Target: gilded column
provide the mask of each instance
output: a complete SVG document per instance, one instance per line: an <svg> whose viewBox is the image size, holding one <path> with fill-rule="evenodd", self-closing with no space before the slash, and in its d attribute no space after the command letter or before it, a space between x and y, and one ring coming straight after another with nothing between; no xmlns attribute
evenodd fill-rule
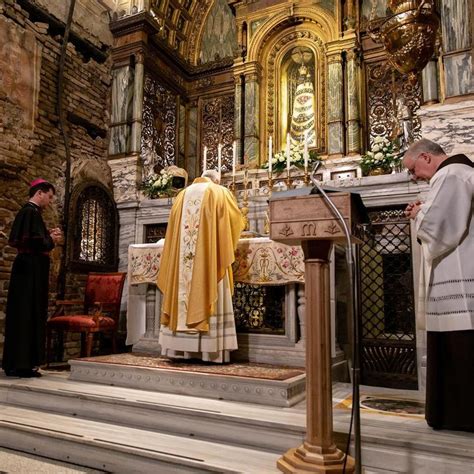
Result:
<svg viewBox="0 0 474 474"><path fill-rule="evenodd" d="M328 102L327 106L328 112L328 155L342 155L344 152L344 129L343 90L343 70L341 53L337 52L328 57Z"/></svg>
<svg viewBox="0 0 474 474"><path fill-rule="evenodd" d="M132 153L140 153L141 144L143 105L144 75L144 56L142 52L135 54L135 74L134 85L132 127L131 150Z"/></svg>
<svg viewBox="0 0 474 474"><path fill-rule="evenodd" d="M347 52L347 61L346 65L347 79L347 96L346 100L347 106L346 136L347 150L347 154L356 154L360 152L360 129L359 86L359 61L358 50L354 48Z"/></svg>

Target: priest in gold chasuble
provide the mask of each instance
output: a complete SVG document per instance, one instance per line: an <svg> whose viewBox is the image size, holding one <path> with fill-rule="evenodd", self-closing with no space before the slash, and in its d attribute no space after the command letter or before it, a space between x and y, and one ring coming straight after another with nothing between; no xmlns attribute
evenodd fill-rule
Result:
<svg viewBox="0 0 474 474"><path fill-rule="evenodd" d="M235 250L244 224L240 211L232 194L224 187L217 184L219 177L217 171L209 170L178 195L171 210L159 272L156 283L163 294L161 321L160 342L163 356L181 358L200 358L205 361L222 363L230 361L230 351L237 349L237 341L232 301L233 283L231 266L235 259Z"/></svg>

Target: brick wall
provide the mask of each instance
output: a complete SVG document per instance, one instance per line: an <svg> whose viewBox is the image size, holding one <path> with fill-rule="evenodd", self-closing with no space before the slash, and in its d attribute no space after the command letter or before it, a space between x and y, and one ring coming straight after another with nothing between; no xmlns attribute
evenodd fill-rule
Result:
<svg viewBox="0 0 474 474"><path fill-rule="evenodd" d="M59 128L56 107L58 66L64 24L50 12L44 10L44 2L21 0L2 0L0 7L0 26L5 37L19 38L20 49L26 50L24 61L32 60L37 66L37 77L34 98L37 105L33 127L25 126L25 107L21 98L21 84L15 86L15 73L8 74L9 68L14 71L17 66L11 55L0 47L0 156L0 358L3 350L5 309L10 270L16 252L7 245L7 239L15 214L27 199L28 183L36 177L42 177L52 182L57 187L57 201L45 215L46 225L61 224L64 190L65 151ZM107 155L107 128L109 120L109 95L111 84L111 62L108 52L109 44L102 43L100 38L91 36L87 24L73 23L73 33L67 51L64 87L64 102L68 119L68 132L70 136L73 172L78 163L90 162L98 172L95 177L103 183L110 183L110 171L106 163ZM81 294L84 277L71 274L68 278L68 291L74 296ZM59 261L61 248L53 254L53 268L50 285L52 300L55 294L57 273L54 269ZM78 22L95 22L95 18L81 15ZM32 41L36 44L37 59L33 61ZM81 176L77 175L72 185L80 184ZM75 351L68 348L68 352L71 356Z"/></svg>

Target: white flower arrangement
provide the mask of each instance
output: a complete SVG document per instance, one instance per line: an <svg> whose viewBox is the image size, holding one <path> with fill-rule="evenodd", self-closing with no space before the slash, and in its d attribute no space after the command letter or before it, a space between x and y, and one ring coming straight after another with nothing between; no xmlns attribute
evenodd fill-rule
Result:
<svg viewBox="0 0 474 474"><path fill-rule="evenodd" d="M173 175L167 172L166 169L162 169L159 174L152 174L145 179L142 183L141 188L143 192L147 197L152 199L157 197L169 195L171 188L173 179Z"/></svg>
<svg viewBox="0 0 474 474"><path fill-rule="evenodd" d="M363 155L360 164L364 176L368 176L372 170L381 169L384 173L388 173L400 166L401 158L395 154L392 143L386 138L381 136L376 136L373 141L373 145L370 151Z"/></svg>
<svg viewBox="0 0 474 474"><path fill-rule="evenodd" d="M304 147L302 143L300 144L295 144L291 145L290 150L290 166L295 166L302 169L304 168ZM279 173L286 169L287 165L287 159L286 152L287 151L283 150L273 155L272 160L272 172ZM311 169L313 163L320 160L320 159L316 151L312 150L309 150L308 155L308 165ZM264 163L263 168L268 168L268 161Z"/></svg>

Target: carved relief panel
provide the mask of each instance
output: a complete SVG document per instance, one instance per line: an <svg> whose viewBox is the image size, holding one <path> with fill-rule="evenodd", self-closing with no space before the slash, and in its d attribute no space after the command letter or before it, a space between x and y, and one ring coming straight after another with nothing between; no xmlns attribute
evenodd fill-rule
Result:
<svg viewBox="0 0 474 474"><path fill-rule="evenodd" d="M160 84L157 80L147 73L145 76L143 110L143 125L142 132L141 151L145 176L153 172L154 169L161 169L176 163L177 131L178 96Z"/></svg>
<svg viewBox="0 0 474 474"><path fill-rule="evenodd" d="M422 103L422 90L420 80L412 85L405 77L388 67L385 60L366 64L366 80L368 135L368 148L372 146L375 137L382 136L394 141L404 133L403 129L407 124L408 117L414 115ZM414 139L420 138L421 130L421 123L418 117L414 117L413 122L412 134Z"/></svg>
<svg viewBox="0 0 474 474"><path fill-rule="evenodd" d="M234 138L233 128L234 124L234 94L206 99L201 100L201 149L200 156L202 156L202 151L205 145L208 149L207 156L207 169L217 169L218 159L218 146L220 142L223 146L222 153L222 172L230 172L232 169L232 145Z"/></svg>

